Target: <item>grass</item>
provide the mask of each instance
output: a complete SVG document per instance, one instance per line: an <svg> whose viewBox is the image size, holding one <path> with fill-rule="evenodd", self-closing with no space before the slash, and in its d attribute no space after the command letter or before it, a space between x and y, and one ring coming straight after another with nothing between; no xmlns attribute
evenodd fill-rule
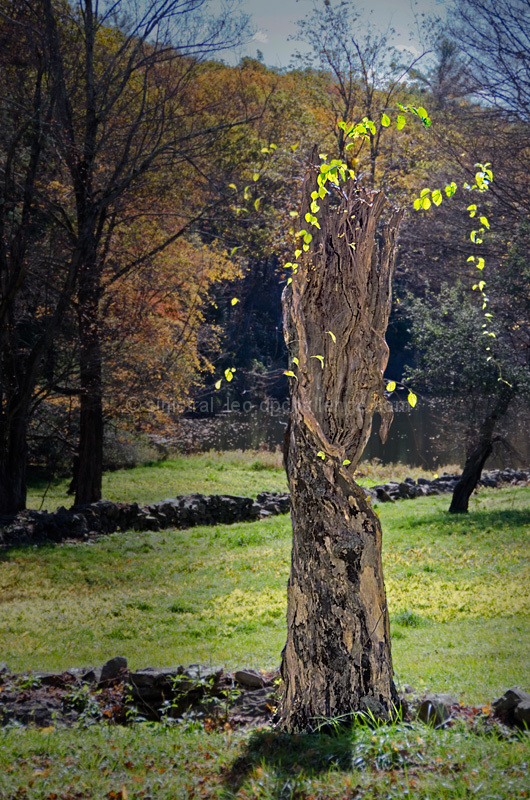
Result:
<svg viewBox="0 0 530 800"><path fill-rule="evenodd" d="M207 453L148 463L142 466L105 473L103 480L103 496L108 500L146 504L166 498L196 492L204 494L237 494L255 497L260 491L287 491L287 482L282 463L282 453L278 450L273 452L265 451L235 451L220 453L213 451ZM70 507L73 503L73 497L67 494L69 478L50 482L35 479L29 486L27 505L31 508L42 508L52 511L61 506ZM394 479L402 480L406 477L433 476L418 468L410 468L400 464L383 465L373 462L362 462L356 474L359 483L368 486ZM459 469L455 465L443 468L448 473Z"/></svg>
<svg viewBox="0 0 530 800"><path fill-rule="evenodd" d="M458 728L438 732L416 723L372 730L360 727L339 735L285 736L267 729L251 733L212 733L145 724L130 728L93 727L80 730L10 730L0 735L0 760L9 751L17 760L5 763L5 772L0 777L0 800L78 800L98 798L140 800L193 800L203 799L323 800L355 798L389 800L412 796L420 800L454 800L473 797L514 799L529 797L526 762L530 748L524 736L504 741Z"/></svg>
<svg viewBox="0 0 530 800"><path fill-rule="evenodd" d="M115 534L93 543L13 549L0 554L0 654L13 670L55 669L100 662L113 655L126 655L132 667L198 662L234 667L270 668L277 666L284 641L285 593L290 551L290 522L286 515L249 524L152 533ZM530 747L527 734L505 741L462 726L436 732L418 723L369 730L360 728L336 736L286 737L267 729L254 733L206 732L189 723L175 728L146 724L123 729L101 727L45 730L7 729L0 733L0 800L62 800L98 798L239 798L285 799L335 798L502 798L530 797L527 768ZM384 559L397 683L420 690L449 691L467 704L483 705L514 685L530 690L528 625L530 614L529 570L530 488L513 487L482 491L472 498L470 515L447 515L448 496L423 498L378 506L384 533ZM207 459L226 466L219 474L232 493L247 493L249 471L257 491L268 487L263 479L274 480L277 467L251 468L258 457L235 456L233 465L211 456L189 458L188 491L196 490ZM161 466L145 472L144 491L153 491ZM170 469L185 480L185 459L182 467Z"/></svg>

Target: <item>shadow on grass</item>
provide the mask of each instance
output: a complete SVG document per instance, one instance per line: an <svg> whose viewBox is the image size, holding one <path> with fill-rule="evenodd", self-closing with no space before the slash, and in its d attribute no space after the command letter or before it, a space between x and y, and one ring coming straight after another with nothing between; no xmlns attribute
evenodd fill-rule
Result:
<svg viewBox="0 0 530 800"><path fill-rule="evenodd" d="M271 796L280 800L291 798L301 799L307 797L302 784L307 779L326 774L331 770L340 770L351 771L355 735L352 730L329 734L321 733L293 735L276 731L264 730L253 733L247 743L244 752L239 756L226 773L224 779L228 797L235 795L249 778L259 779L260 769L274 773L274 781Z"/></svg>
<svg viewBox="0 0 530 800"><path fill-rule="evenodd" d="M450 514L446 511L437 512L429 515L425 514L417 518L411 517L407 524L411 528L420 528L429 525L437 525L440 533L452 533L457 532L466 534L476 532L480 532L488 528L494 528L503 529L508 532L513 532L520 528L522 534L530 523L530 508L528 509L503 509L472 511L466 514Z"/></svg>

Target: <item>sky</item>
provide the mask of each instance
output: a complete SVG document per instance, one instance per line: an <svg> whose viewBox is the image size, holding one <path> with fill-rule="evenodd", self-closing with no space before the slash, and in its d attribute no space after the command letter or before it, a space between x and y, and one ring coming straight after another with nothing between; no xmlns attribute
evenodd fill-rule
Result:
<svg viewBox="0 0 530 800"><path fill-rule="evenodd" d="M244 0L240 8L251 17L251 23L255 33L252 41L247 45L234 58L226 59L236 63L242 55L256 57L259 49L267 66L282 68L288 67L294 50L304 48L301 44L289 40L289 35L295 35L297 31L296 20L305 18L313 8L313 0ZM410 30L418 30L417 21L421 21L421 15L436 14L443 17L447 7L448 0L364 0L360 0L356 5L358 10L364 9L364 14L370 22L385 30L391 25L396 31L395 46L408 49L412 52L420 52L420 46L410 41Z"/></svg>

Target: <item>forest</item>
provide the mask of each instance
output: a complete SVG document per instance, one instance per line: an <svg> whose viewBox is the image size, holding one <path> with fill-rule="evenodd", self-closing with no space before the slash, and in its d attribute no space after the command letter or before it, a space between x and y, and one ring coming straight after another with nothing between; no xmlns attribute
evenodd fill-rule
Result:
<svg viewBox="0 0 530 800"><path fill-rule="evenodd" d="M102 471L112 459L104 442L122 436L131 448L138 439L177 429L181 409L221 409L227 398L256 402L287 397L287 355L282 332L280 297L286 284L303 182L312 149L345 160L360 186L384 191L393 206L407 209L401 228L387 339L391 353L385 376L405 399L411 389L458 400L459 436L477 440L487 418L501 419L514 398L527 392L530 225L528 183L529 46L521 3L505 0L498 10L483 0L463 1L452 31L440 24L428 27L422 59L393 49L387 35L357 27L355 5L325 3L299 24L299 36L312 50L292 68L278 71L248 57L233 67L223 62L223 51L246 35L244 18L200 18L201 3L189 0L140 9L21 1L3 3L0 25L2 71L0 299L0 509L7 514L25 507L28 470L72 477L71 492L78 504L100 499ZM469 189L479 164L489 164L495 177L481 203L488 225L480 247L474 239ZM441 203L436 194L415 211L413 203L423 190L453 183L459 188ZM431 125L396 122L398 107L427 109ZM348 146L344 125L373 119L373 128Z"/></svg>

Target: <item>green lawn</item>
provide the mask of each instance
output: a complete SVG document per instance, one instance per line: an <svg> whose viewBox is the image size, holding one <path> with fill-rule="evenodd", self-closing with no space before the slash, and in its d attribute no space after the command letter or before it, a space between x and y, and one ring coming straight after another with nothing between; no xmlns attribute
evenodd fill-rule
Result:
<svg viewBox="0 0 530 800"><path fill-rule="evenodd" d="M285 587L289 568L290 522L285 516L248 524L152 533L113 534L94 543L14 549L0 553L0 657L13 669L55 669L99 663L114 655L126 655L132 667L198 662L226 667L277 667L285 634ZM417 723L374 731L356 730L346 735L285 738L273 732L210 733L181 726L144 725L123 729L92 728L41 732L12 729L0 733L0 800L95 798L279 798L439 798L514 798L530 796L526 764L530 756L528 734L505 741L460 727L435 732ZM466 703L483 705L515 684L530 691L530 576L529 572L530 488L511 487L499 490L483 490L472 498L470 515L447 515L448 496L378 505L384 533L384 561L397 683L420 690L450 691ZM218 473L232 493L255 493L264 488L283 488L273 465L266 468L226 464ZM196 490L206 462L197 458L188 469L188 491ZM151 489L162 466L147 472L143 486ZM256 482L252 492L247 487L248 473Z"/></svg>

